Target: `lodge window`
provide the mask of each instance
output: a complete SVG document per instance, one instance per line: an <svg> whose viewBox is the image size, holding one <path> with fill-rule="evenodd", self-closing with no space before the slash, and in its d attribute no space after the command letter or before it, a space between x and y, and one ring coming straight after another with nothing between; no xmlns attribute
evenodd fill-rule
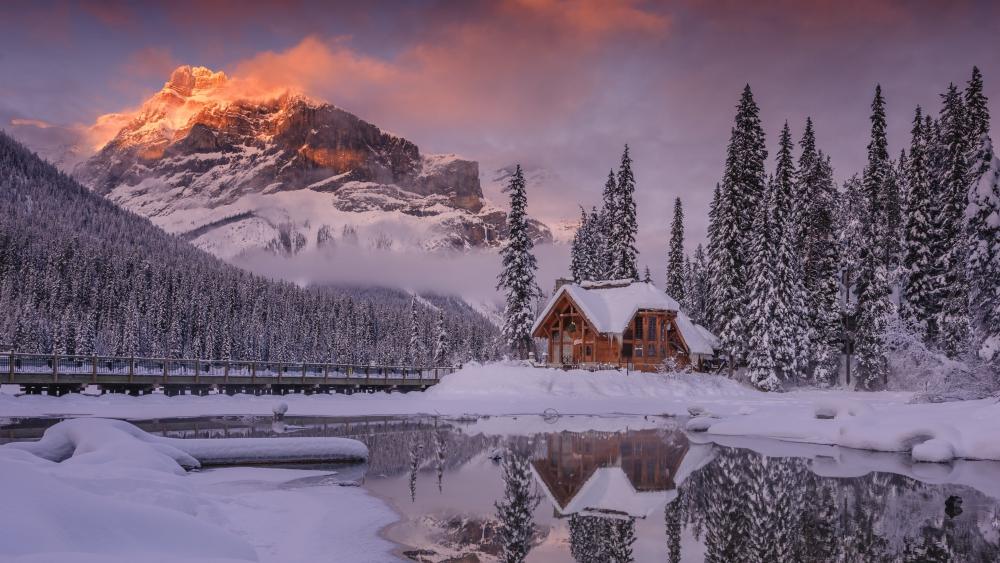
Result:
<svg viewBox="0 0 1000 563"><path fill-rule="evenodd" d="M652 317L648 321L649 327L648 326L649 331L648 338L650 340L655 340L657 332L656 330L657 324L657 319Z"/></svg>
<svg viewBox="0 0 1000 563"><path fill-rule="evenodd" d="M656 357L657 353L656 345L654 344L650 344L649 347L649 357Z"/></svg>
<svg viewBox="0 0 1000 563"><path fill-rule="evenodd" d="M635 326L634 339L643 339L643 320L640 316L636 321Z"/></svg>
<svg viewBox="0 0 1000 563"><path fill-rule="evenodd" d="M634 352L636 357L643 357L643 347L641 344L637 344L634 348Z"/></svg>
<svg viewBox="0 0 1000 563"><path fill-rule="evenodd" d="M592 355L592 349L590 345L586 345L585 348L585 355L588 356L588 357Z"/></svg>

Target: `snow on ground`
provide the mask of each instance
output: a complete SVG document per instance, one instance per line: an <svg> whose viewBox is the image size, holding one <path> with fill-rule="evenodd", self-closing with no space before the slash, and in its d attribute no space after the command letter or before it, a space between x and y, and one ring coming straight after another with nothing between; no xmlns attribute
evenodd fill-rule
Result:
<svg viewBox="0 0 1000 563"><path fill-rule="evenodd" d="M76 395L61 397L0 395L0 414L7 417L70 414L130 418L212 415L269 415L278 401L287 402L292 415L492 414L540 414L550 409L561 414L592 414L687 415L690 411L703 414L691 422L714 435L743 435L892 452L912 452L917 461L942 461L954 458L1000 459L1000 406L995 399L934 404L907 404L913 394L904 392L865 393L842 390L803 390L786 393L763 393L721 376L571 371L535 368L517 364L470 364L424 393L291 396L281 397L225 396L185 397L107 395L96 397Z"/></svg>
<svg viewBox="0 0 1000 563"><path fill-rule="evenodd" d="M55 432L74 437L73 450L59 463L12 444L0 447L0 495L6 508L0 512L0 560L18 562L131 562L135 561L232 562L241 561L306 562L318 560L348 562L389 561L392 545L372 532L394 521L395 515L386 505L357 487L318 486L329 472L239 468L217 469L200 473L185 473L181 462L193 461L184 452L126 429L126 422L99 420L79 420ZM52 455L54 441L35 450Z"/></svg>

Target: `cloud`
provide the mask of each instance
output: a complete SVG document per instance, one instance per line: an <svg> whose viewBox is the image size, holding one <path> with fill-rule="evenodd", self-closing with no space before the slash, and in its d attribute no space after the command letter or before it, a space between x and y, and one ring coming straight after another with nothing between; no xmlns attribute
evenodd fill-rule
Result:
<svg viewBox="0 0 1000 563"><path fill-rule="evenodd" d="M502 297L495 287L500 266L498 253L485 250L463 253L410 253L374 250L366 247L344 245L336 248L333 252L311 251L291 257L284 257L264 252L243 255L233 261L238 265L259 274L292 282L302 285L323 284L388 287L412 291L457 295L471 302L497 304ZM568 247L564 245L540 245L534 250L542 267L537 276L543 290L550 291L549 284L557 277L565 275L565 268L569 261Z"/></svg>
<svg viewBox="0 0 1000 563"><path fill-rule="evenodd" d="M32 127L40 129L47 129L53 127L53 125L43 120L37 119L15 118L10 119L10 125L17 127Z"/></svg>

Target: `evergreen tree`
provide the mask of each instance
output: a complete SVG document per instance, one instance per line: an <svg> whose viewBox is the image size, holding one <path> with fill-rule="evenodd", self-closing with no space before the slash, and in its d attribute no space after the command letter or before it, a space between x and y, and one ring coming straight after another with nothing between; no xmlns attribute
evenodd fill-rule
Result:
<svg viewBox="0 0 1000 563"><path fill-rule="evenodd" d="M934 297L940 306L937 317L938 342L940 349L950 356L955 357L968 348L971 327L968 308L968 288L965 273L967 250L965 219L968 192L969 170L966 122L963 102L955 84L950 84L946 93L942 96L944 103L939 119L941 126L939 144L943 156L938 174L941 183L939 215L935 231L941 251L936 258L940 282Z"/></svg>
<svg viewBox="0 0 1000 563"><path fill-rule="evenodd" d="M590 234L589 224L588 226L589 219L585 210L581 206L581 215L580 224L575 233L571 246L571 255L570 270L573 280L578 283L591 278L587 266L587 262L589 258L587 255L588 238Z"/></svg>
<svg viewBox="0 0 1000 563"><path fill-rule="evenodd" d="M750 300L747 310L749 344L748 351L749 376L752 383L764 390L777 390L781 381L797 377L802 371L802 359L808 343L806 306L796 245L797 234L793 211L794 183L795 173L792 158L792 140L787 122L781 132L776 170L765 204L761 206L754 232L750 285Z"/></svg>
<svg viewBox="0 0 1000 563"><path fill-rule="evenodd" d="M648 265L644 267L644 272L642 280L645 283L652 283L651 274L649 267L648 266Z"/></svg>
<svg viewBox="0 0 1000 563"><path fill-rule="evenodd" d="M968 144L971 150L970 163L970 190L968 196L966 216L968 220L967 233L969 244L967 271L969 286L969 303L975 335L974 343L978 349L979 356L987 361L1000 359L1000 283L996 283L1000 276L1000 222L995 218L1000 217L1000 164L995 155L989 134L990 120L986 97L983 92L983 78L978 68L973 67L972 76L965 89L964 98Z"/></svg>
<svg viewBox="0 0 1000 563"><path fill-rule="evenodd" d="M602 243L599 256L601 257L599 266L598 279L610 279L614 278L617 261L616 260L614 241L616 225L619 223L621 215L617 181L613 170L610 170L604 187L602 197L602 206L599 216L599 230Z"/></svg>
<svg viewBox="0 0 1000 563"><path fill-rule="evenodd" d="M807 345L801 358L801 368L812 373L813 380L822 385L835 383L840 368L841 326L839 296L839 261L836 225L836 215L838 195L829 158L817 149L815 157L800 161L797 203L800 210L795 214L800 245L802 287L806 305ZM809 143L804 135L804 145ZM808 171L802 170L802 166L808 167Z"/></svg>
<svg viewBox="0 0 1000 563"><path fill-rule="evenodd" d="M883 192L890 167L886 139L885 102L878 85L872 105L871 128L871 140L868 146L868 162L865 168L862 183L862 190L865 202L865 212L862 232L869 244L862 246L856 284L857 302L855 320L855 339L858 358L858 386L863 389L875 389L883 384L888 372L885 342L890 317L894 313L884 251L877 242L885 240L885 200Z"/></svg>
<svg viewBox="0 0 1000 563"><path fill-rule="evenodd" d="M534 532L533 512L542 498L532 490L532 478L528 460L507 448L501 461L501 471L504 484L504 497L495 503L499 524L497 533L499 537L501 550L498 559L504 563L522 563L531 549Z"/></svg>
<svg viewBox="0 0 1000 563"><path fill-rule="evenodd" d="M684 302L686 298L685 294L684 271L684 237L683 212L681 199L679 197L675 199L673 219L671 225L671 235L669 243L666 282L666 293L679 302Z"/></svg>
<svg viewBox="0 0 1000 563"><path fill-rule="evenodd" d="M613 237L609 240L609 245L612 249L613 261L613 278L639 280L639 275L636 262L638 254L635 244L638 230L635 197L635 179L632 170L632 162L629 152L629 146L625 145L617 177L615 204L615 212L612 225Z"/></svg>
<svg viewBox="0 0 1000 563"><path fill-rule="evenodd" d="M686 312L693 321L699 325L708 326L709 322L709 297L711 293L711 274L704 249L700 244L696 247L693 259L690 262L690 272L685 293L687 300Z"/></svg>
<svg viewBox="0 0 1000 563"><path fill-rule="evenodd" d="M418 314L416 303L416 296L411 299L410 308L409 331L409 338L406 357L404 363L406 366L419 366L423 365L425 359L424 357L423 342L420 336L420 320Z"/></svg>
<svg viewBox="0 0 1000 563"><path fill-rule="evenodd" d="M533 242L528 232L526 209L527 202L525 181L519 164L506 189L511 199L511 207L507 222L509 237L501 250L502 270L498 277L497 288L506 291L506 300L502 333L508 345L519 358L526 359L532 346L531 329L534 321L533 304L540 291L535 280L537 262L532 252Z"/></svg>
<svg viewBox="0 0 1000 563"><path fill-rule="evenodd" d="M932 253L933 247L934 203L931 191L930 173L928 159L929 131L919 105L916 109L911 132L911 143L907 172L908 202L903 244L903 266L905 273L900 302L900 315L907 323L925 342L929 342L935 333L934 326L936 321L934 293L935 289L936 264Z"/></svg>
<svg viewBox="0 0 1000 563"><path fill-rule="evenodd" d="M435 327L435 340L433 366L438 367L446 367L450 362L451 351L447 328L445 322L444 313L443 309L439 309L437 321Z"/></svg>
<svg viewBox="0 0 1000 563"><path fill-rule="evenodd" d="M745 309L748 272L751 260L750 237L755 212L759 210L765 189L764 165L767 155L758 109L748 84L744 90L736 112L735 123L727 149L727 155L723 180L715 208L714 224L710 228L711 267L713 274L711 303L714 325L721 340L723 352L728 358L731 372L742 355L745 335Z"/></svg>

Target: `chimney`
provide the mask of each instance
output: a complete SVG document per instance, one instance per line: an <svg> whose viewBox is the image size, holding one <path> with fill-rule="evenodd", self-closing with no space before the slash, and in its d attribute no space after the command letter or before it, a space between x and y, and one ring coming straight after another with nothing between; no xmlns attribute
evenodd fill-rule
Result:
<svg viewBox="0 0 1000 563"><path fill-rule="evenodd" d="M563 285L574 283L574 280L567 278L557 278L555 282L555 287L554 285L553 293L557 292Z"/></svg>

